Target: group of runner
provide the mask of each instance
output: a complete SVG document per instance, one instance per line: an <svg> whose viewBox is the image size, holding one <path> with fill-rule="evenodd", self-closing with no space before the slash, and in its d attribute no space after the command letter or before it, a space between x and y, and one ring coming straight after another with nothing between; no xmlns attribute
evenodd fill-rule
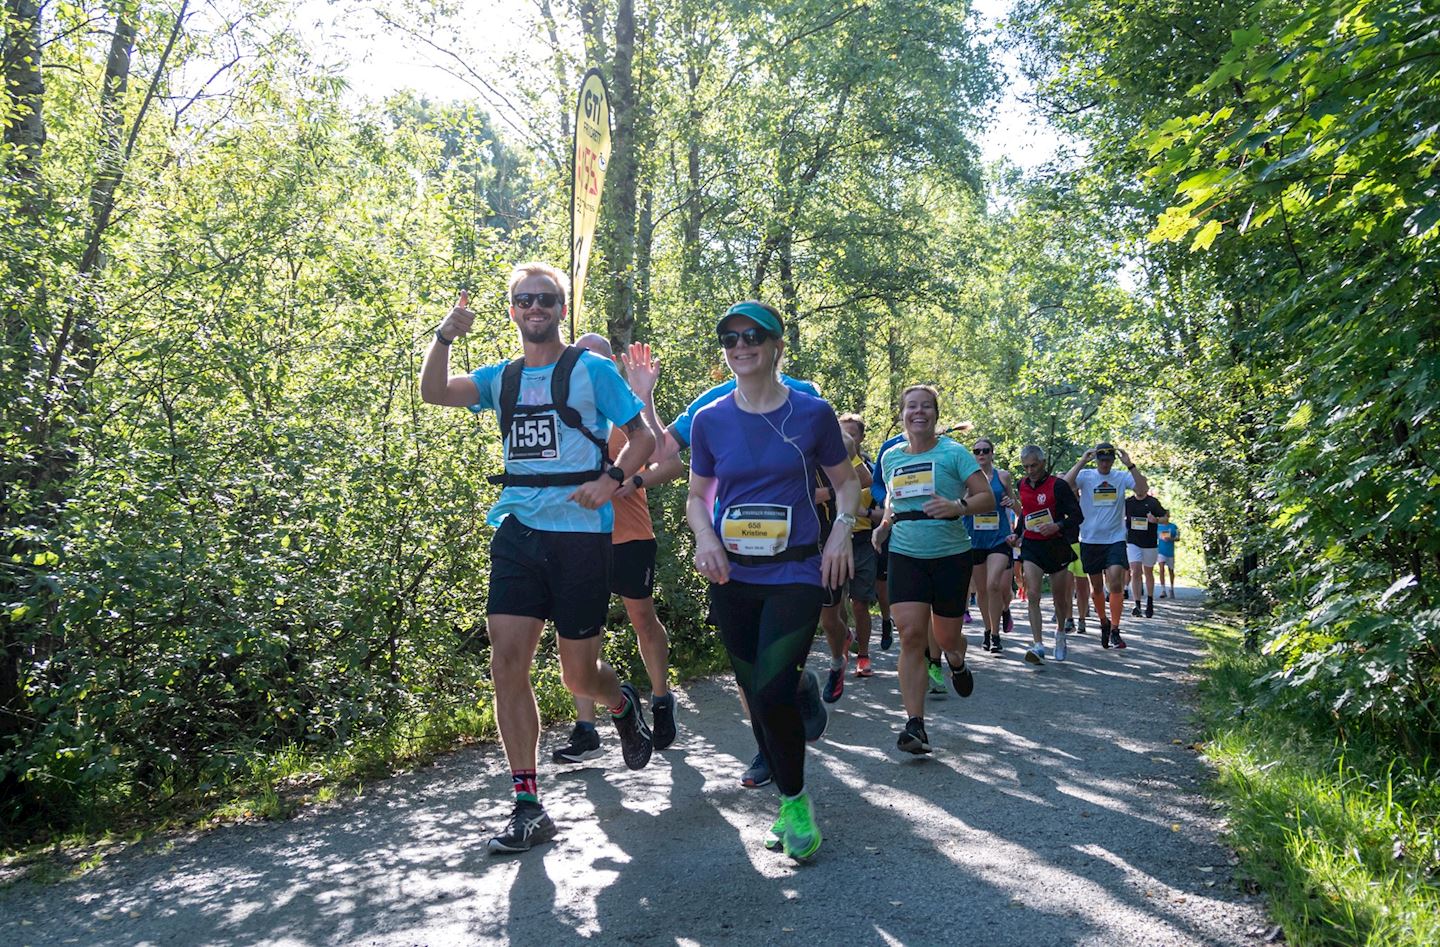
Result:
<svg viewBox="0 0 1440 947"><path fill-rule="evenodd" d="M426 402L498 413L505 471L489 479L504 487L486 519L494 531L486 608L498 728L511 771L516 803L507 827L487 842L492 853L521 852L555 837L556 825L540 803L536 763L540 720L529 673L546 619L554 623L563 681L576 699L577 721L567 744L552 753L556 763L576 763L601 754L594 705L603 702L617 731L626 765L637 770L676 739L675 700L668 687L668 643L653 601L656 549L645 489L688 475L682 452L690 450L686 518L695 538L694 567L709 582L711 618L726 648L756 742L756 754L741 780L748 787L776 783L781 806L764 844L797 860L812 858L823 840L805 782L805 743L819 738L844 687L853 648L856 677L870 677L871 604L881 608L881 649L899 638L898 674L905 722L896 739L899 751L930 753L924 702L949 688L967 698L976 686L964 627L973 588L987 653L1002 653L1017 559L1026 593L1032 641L1024 659L1036 665L1047 659L1040 600L1046 576L1055 600L1054 660L1066 660L1069 634L1085 632L1084 598L1078 624L1072 619L1072 561L1079 560L1100 620L1102 647L1125 648L1120 629L1125 581L1130 579L1137 615L1153 613L1154 565L1173 562L1173 526L1163 560L1159 537L1169 518L1129 455L1105 442L1088 451L1063 478L1050 473L1041 447L1023 448L1021 481L994 466L994 443L982 436L967 446L940 429L941 397L931 385L911 385L900 396L900 431L870 460L864 451L865 422L857 415L838 415L813 385L781 373L786 331L780 312L759 301L739 302L721 314L714 328L731 377L703 394L663 429L653 405L660 364L645 344L612 357L607 340L592 334L567 347L559 336L570 285L564 274L543 263L518 265L509 279L510 317L519 328L524 356L459 375L449 375L449 348L475 321L465 294L440 324L421 366L420 390ZM624 601L652 687L649 726L638 692L600 659L602 635L612 591ZM804 668L818 627L825 631L831 664L825 685ZM854 616L853 631L842 615L847 597Z"/></svg>

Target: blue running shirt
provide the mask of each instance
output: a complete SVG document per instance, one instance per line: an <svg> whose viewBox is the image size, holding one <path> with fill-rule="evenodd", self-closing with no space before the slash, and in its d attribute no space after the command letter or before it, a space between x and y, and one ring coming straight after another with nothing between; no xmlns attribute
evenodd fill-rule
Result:
<svg viewBox="0 0 1440 947"><path fill-rule="evenodd" d="M691 469L696 475L716 479L716 505L712 525L724 542L726 512L760 508L785 511L789 521L787 548L820 542L820 519L814 503L817 467L838 465L848 459L836 414L828 402L792 388L785 404L764 415L743 412L729 394L710 403L693 416ZM736 580L760 584L822 584L819 553L806 560L751 566L730 562L730 576Z"/></svg>
<svg viewBox="0 0 1440 947"><path fill-rule="evenodd" d="M613 531L613 506L608 503L596 510L586 510L568 498L577 487L505 487L485 518L489 525L497 527L506 516L513 515L523 524L534 529L562 532L607 533ZM569 400L589 430L605 441L612 423L623 425L638 416L643 406L611 361L586 350L577 362L570 381ZM508 459L506 471L519 474L539 474L599 470L601 449L580 432L563 423L557 414L549 411L558 443L557 456L522 460ZM477 389L477 400L470 411L498 410L502 373L508 361L475 369L471 375ZM517 403L524 405L549 404L554 363L545 367L523 369ZM508 438L504 445L505 457L510 458L514 446Z"/></svg>
<svg viewBox="0 0 1440 947"><path fill-rule="evenodd" d="M733 377L701 394L672 422L671 429L680 440L682 449L691 443L691 431L695 416L701 409L734 391L736 383ZM819 389L810 382L792 378L782 373L780 377L782 384L793 390L802 392L817 398L821 397Z"/></svg>
<svg viewBox="0 0 1440 947"><path fill-rule="evenodd" d="M999 468L992 468L990 483L995 499L995 509L988 513L964 516L963 520L973 549L988 549L1005 545L1005 541L1012 531L1011 511L1002 506L1001 502L1005 495L1003 485L999 475Z"/></svg>

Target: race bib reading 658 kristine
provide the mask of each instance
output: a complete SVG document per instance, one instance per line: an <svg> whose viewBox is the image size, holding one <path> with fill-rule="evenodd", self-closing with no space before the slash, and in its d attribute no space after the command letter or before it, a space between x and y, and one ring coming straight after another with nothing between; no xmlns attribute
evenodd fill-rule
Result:
<svg viewBox="0 0 1440 947"><path fill-rule="evenodd" d="M729 507L722 517L721 539L728 551L745 556L774 556L786 550L791 529L791 507L779 504L748 503Z"/></svg>

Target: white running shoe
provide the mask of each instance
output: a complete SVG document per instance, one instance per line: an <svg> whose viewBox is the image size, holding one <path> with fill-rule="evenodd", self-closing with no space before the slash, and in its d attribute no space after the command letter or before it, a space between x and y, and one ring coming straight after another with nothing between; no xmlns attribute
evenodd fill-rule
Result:
<svg viewBox="0 0 1440 947"><path fill-rule="evenodd" d="M1063 630L1057 631L1054 650L1054 660L1058 662L1062 662L1066 660L1068 653L1067 641L1068 637L1068 633Z"/></svg>

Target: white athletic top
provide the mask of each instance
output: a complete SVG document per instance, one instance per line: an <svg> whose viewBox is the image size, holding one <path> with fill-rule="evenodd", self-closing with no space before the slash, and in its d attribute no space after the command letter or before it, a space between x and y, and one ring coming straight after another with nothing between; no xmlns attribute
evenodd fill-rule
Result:
<svg viewBox="0 0 1440 947"><path fill-rule="evenodd" d="M1126 541L1126 531L1124 517L1124 502L1126 491L1135 489L1135 478L1127 469L1112 467L1110 473L1103 475L1095 468L1083 468L1076 477L1076 486L1084 519L1080 528L1080 542L1090 544L1108 544Z"/></svg>

